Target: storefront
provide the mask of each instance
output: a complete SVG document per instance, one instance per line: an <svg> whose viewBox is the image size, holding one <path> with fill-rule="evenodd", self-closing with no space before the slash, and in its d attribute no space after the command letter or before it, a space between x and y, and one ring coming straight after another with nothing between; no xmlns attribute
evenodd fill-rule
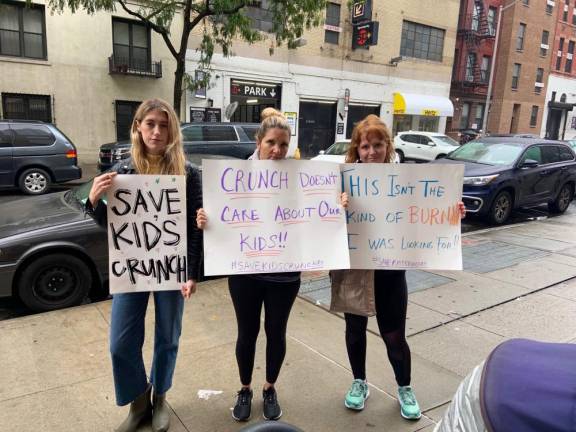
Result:
<svg viewBox="0 0 576 432"><path fill-rule="evenodd" d="M403 93L393 93L393 108L394 112L393 127L393 134L394 136L399 132L410 130L437 132L444 130L446 118L453 116L454 109L451 101L448 97Z"/></svg>

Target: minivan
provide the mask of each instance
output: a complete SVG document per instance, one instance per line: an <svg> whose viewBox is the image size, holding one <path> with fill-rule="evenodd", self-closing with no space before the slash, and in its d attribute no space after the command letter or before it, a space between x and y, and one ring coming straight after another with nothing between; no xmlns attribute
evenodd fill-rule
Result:
<svg viewBox="0 0 576 432"><path fill-rule="evenodd" d="M18 187L22 192L32 195L39 195L48 191L51 184L60 183L81 178L82 172L78 165L77 150L73 143L53 124L38 121L16 120L0 120L0 188L9 188Z"/></svg>

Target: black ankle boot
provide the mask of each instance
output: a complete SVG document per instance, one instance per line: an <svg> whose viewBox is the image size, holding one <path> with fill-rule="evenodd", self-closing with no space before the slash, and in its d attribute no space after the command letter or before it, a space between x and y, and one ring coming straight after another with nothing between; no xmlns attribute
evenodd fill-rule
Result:
<svg viewBox="0 0 576 432"><path fill-rule="evenodd" d="M135 432L140 424L145 420L149 419L152 413L152 407L150 399L151 389L150 385L147 390L135 399L130 405L130 410L127 417L116 430L115 432Z"/></svg>
<svg viewBox="0 0 576 432"><path fill-rule="evenodd" d="M169 430L170 424L170 409L166 402L166 394L161 395L153 394L153 406L152 429L155 432L165 432Z"/></svg>

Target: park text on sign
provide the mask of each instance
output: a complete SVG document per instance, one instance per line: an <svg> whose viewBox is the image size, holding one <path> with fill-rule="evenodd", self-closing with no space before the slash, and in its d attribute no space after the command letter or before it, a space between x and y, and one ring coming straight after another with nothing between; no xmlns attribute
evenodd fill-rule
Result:
<svg viewBox="0 0 576 432"><path fill-rule="evenodd" d="M208 216L208 224L204 232L205 275L309 271L349 267L345 214L339 202L341 181L339 165L326 162L285 160L279 161L203 160L203 179L204 207ZM331 245L329 254L325 245Z"/></svg>
<svg viewBox="0 0 576 432"><path fill-rule="evenodd" d="M231 94L235 96L255 96L271 98L277 98L279 95L279 93L276 86L260 86L253 84L235 84L237 83L231 85Z"/></svg>
<svg viewBox="0 0 576 432"><path fill-rule="evenodd" d="M110 293L152 291L178 290L187 279L186 185L185 176L157 175L117 175L109 192L107 209L108 223L109 267Z"/></svg>

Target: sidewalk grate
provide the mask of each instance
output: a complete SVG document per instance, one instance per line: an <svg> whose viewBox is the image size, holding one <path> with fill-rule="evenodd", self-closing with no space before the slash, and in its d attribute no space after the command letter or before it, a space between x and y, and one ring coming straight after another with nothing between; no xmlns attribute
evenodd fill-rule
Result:
<svg viewBox="0 0 576 432"><path fill-rule="evenodd" d="M501 269L515 265L525 261L549 255L549 252L505 243L490 241L487 241L473 245L467 246L462 248L463 258L463 270L476 273L485 273Z"/></svg>

